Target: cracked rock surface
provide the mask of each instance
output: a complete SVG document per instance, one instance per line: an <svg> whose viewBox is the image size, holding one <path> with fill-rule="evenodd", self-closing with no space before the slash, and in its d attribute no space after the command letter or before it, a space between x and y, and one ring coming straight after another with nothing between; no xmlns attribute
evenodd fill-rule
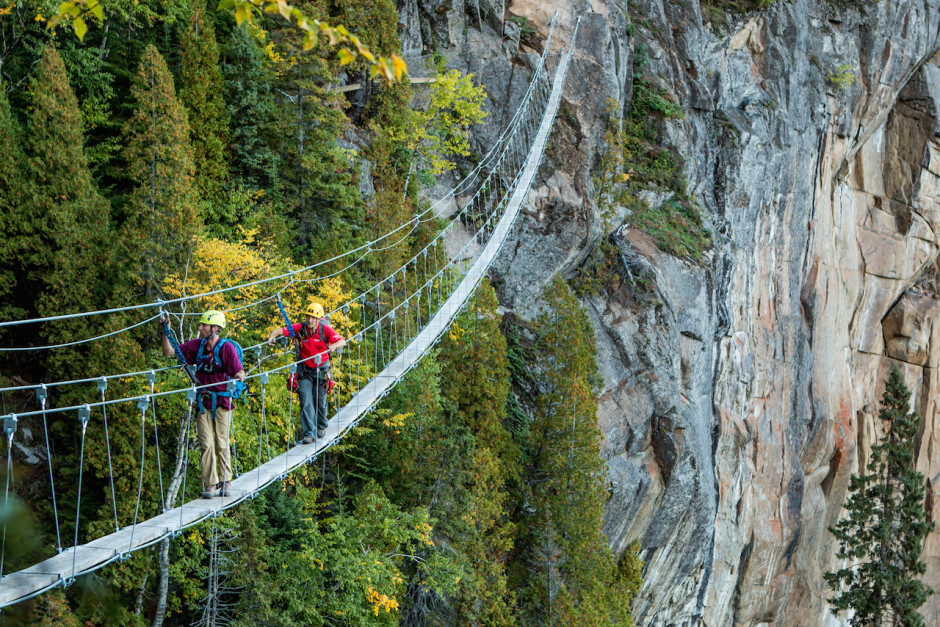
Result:
<svg viewBox="0 0 940 627"><path fill-rule="evenodd" d="M741 15L704 10L697 0L675 3L658 0L517 0L504 5L471 1L405 0L410 47L441 49L451 66L476 75L489 92L487 128L474 139L480 148L489 147L523 95L537 50L530 48L508 16L525 17L542 30L556 9L563 25L581 18L577 49L548 153L526 209L492 272L503 306L526 318L538 312L540 290L556 274L570 279L605 237L617 250L622 285L582 297L593 322L603 383L598 416L611 487L604 528L612 548L619 553L635 538L641 541L645 584L633 607L638 625L836 625L845 621L829 614L823 573L841 567L828 527L840 517L850 475L864 465L879 434L877 412L886 374L894 362L901 366L923 422L916 463L929 482L931 516L940 518L940 407L937 236L940 223L940 0L897 0L836 8L825 2L776 2L769 10ZM591 178L605 147L609 101L630 105L634 72L666 92L683 108L685 116L665 121L665 142L682 156L685 176L712 235L712 247L700 262L669 256L648 235L631 227L629 212L617 208L606 224ZM925 583L940 589L940 535L927 538ZM928 624L940 624L940 595L933 595L922 609ZM660 190L649 189L653 203L666 200Z"/></svg>

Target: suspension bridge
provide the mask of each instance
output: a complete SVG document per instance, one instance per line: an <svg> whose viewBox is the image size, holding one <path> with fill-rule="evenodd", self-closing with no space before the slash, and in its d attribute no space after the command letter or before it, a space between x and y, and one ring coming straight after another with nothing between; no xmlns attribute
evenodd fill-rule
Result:
<svg viewBox="0 0 940 627"><path fill-rule="evenodd" d="M422 222L450 216L446 226L420 251L383 280L330 313L342 312L347 320L358 312L360 330L347 336L347 358L337 360L338 377L345 389L344 404L336 409L323 438L310 445L288 445L285 451L272 457L262 421L258 434L258 465L234 477L230 496L185 501L185 459L183 463L182 506L172 507L179 485L168 490L149 496L164 505L162 514L120 527L115 503L113 532L82 544L78 544L82 478L79 467L73 546L64 548L61 537L50 453L47 449L58 554L27 568L5 575L0 554L0 608L21 602L127 557L133 552L153 545L250 498L324 452L347 434L433 347L475 291L508 236L538 170L558 110L578 30L575 23L567 43L560 41L553 18L543 52L534 69L532 81L512 120L477 167L431 208L366 246L333 258L361 260L364 256L393 247L413 234ZM177 369L173 367L44 385L6 388L1 391L34 389L41 409L1 417L7 446L7 468L2 507L9 506L14 446L19 420L40 416L45 429L49 413L77 415L81 428L81 461L84 457L86 429L96 426L90 415L101 412L107 442L107 409L118 404L136 406L141 419L141 478L137 492L137 511L145 488L142 480L148 410L153 417L156 434L156 400L170 396L186 397L191 418L198 386L157 392L154 383L158 373ZM47 408L48 389L59 384L96 384L101 400L76 406ZM177 303L255 284L245 284L212 293L130 307L31 320L0 323L0 327L133 310L157 309L157 314L121 331L154 321ZM108 379L145 376L150 386L150 395L107 400ZM269 376L296 371L297 362L265 370L260 369L262 345L245 348L246 357L255 352L260 370L248 376L261 391L262 417ZM310 266L279 277L269 277L255 283L286 281L289 287ZM286 286L258 302L277 299ZM268 461L261 463L264 443L268 451ZM7 529L3 528L3 549L6 553ZM189 459L185 448L180 456Z"/></svg>

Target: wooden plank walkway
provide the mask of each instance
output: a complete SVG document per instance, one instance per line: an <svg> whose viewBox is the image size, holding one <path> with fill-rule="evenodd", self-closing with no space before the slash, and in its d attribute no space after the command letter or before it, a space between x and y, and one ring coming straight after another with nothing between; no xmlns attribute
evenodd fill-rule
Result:
<svg viewBox="0 0 940 627"><path fill-rule="evenodd" d="M571 52L571 48L562 56L554 77L553 87L537 133L504 213L482 251L451 295L416 337L389 365L358 392L330 421L325 437L312 444L296 446L256 468L248 471L233 480L231 496L196 500L83 545L65 550L56 556L23 570L5 575L0 582L0 609L60 585L69 585L74 578L124 558L132 552L154 544L241 502L315 458L353 428L421 358L437 341L472 294L499 251L520 211L540 162L559 106Z"/></svg>

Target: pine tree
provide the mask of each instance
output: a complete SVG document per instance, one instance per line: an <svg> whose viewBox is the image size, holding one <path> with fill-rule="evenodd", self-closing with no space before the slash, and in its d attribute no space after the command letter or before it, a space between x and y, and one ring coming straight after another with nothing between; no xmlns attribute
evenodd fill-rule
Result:
<svg viewBox="0 0 940 627"><path fill-rule="evenodd" d="M277 184L279 159L271 131L275 110L272 89L274 76L268 65L264 50L245 24L233 30L222 64L225 81L227 108L231 121L234 150L232 165L233 182L251 190L270 190Z"/></svg>
<svg viewBox="0 0 940 627"><path fill-rule="evenodd" d="M7 320L25 317L30 305L26 298L32 297L26 291L18 288L23 278L21 258L26 251L22 237L24 227L31 222L24 200L28 197L26 163L22 145L22 131L11 110L5 91L0 88L0 232L3 236L0 240L0 319Z"/></svg>
<svg viewBox="0 0 940 627"><path fill-rule="evenodd" d="M191 141L196 168L195 184L203 200L218 204L223 202L223 186L228 178L227 156L226 151L229 138L229 116L223 98L224 86L214 28L211 19L207 19L204 0L196 2L188 24L181 37L182 61L180 98L187 108L191 134Z"/></svg>
<svg viewBox="0 0 940 627"><path fill-rule="evenodd" d="M186 111L177 99L172 77L163 58L152 44L145 50L131 94L136 108L124 131L128 174L136 186L126 208L126 240L131 246L128 256L138 262L140 281L148 295L155 293L167 276L183 268L194 246L195 235L201 223L197 208L198 194L194 185L194 165L189 138L190 132Z"/></svg>
<svg viewBox="0 0 940 627"><path fill-rule="evenodd" d="M897 366L893 365L883 396L879 417L883 423L884 433L878 444L873 446L866 475L851 475L849 489L851 494L845 506L847 516L829 530L841 542L837 557L854 563L850 566L824 575L828 584L839 595L832 600L833 613L850 610L855 613L849 620L852 625L901 625L912 627L924 625L924 620L917 610L933 591L916 578L927 570L921 558L925 536L934 529L934 523L927 523L925 507L925 478L914 467L914 446L921 422L918 415L910 410L910 393Z"/></svg>
<svg viewBox="0 0 940 627"><path fill-rule="evenodd" d="M280 80L276 87L282 95L274 132L281 138L280 151L283 165L277 193L296 226L294 232L300 258L322 258L332 256L337 251L355 248L362 243L363 203L354 179L359 165L340 144L348 123L337 96L330 88L331 75L325 60L313 51L304 51L302 42L294 31L284 32L283 63L278 72Z"/></svg>
<svg viewBox="0 0 940 627"><path fill-rule="evenodd" d="M77 100L70 86L62 59L53 46L48 46L40 61L38 71L30 89L32 103L27 144L29 171L33 184L30 206L33 219L31 253L26 261L37 270L32 276L41 284L43 295L37 299L37 312L41 314L62 313L67 310L90 309L104 302L108 287L97 279L104 268L105 241L110 221L109 205L98 193L90 174L84 153L81 116Z"/></svg>
<svg viewBox="0 0 940 627"><path fill-rule="evenodd" d="M120 288L111 276L113 254L108 245L111 220L109 203L100 195L90 173L84 152L81 114L61 57L50 44L44 51L29 89L30 110L24 144L25 167L19 170L21 195L13 198L16 203L15 226L10 235L18 252L15 260L18 264L15 302L21 303L20 310L27 315L47 316L99 308L111 302ZM36 340L43 344L58 343L96 335L106 321L99 319L77 319L40 327L33 325L18 337L18 344ZM58 353L50 365L57 376L81 371L88 347L78 349ZM3 158L13 160L22 158L15 152Z"/></svg>
<svg viewBox="0 0 940 627"><path fill-rule="evenodd" d="M472 624L497 625L515 624L515 596L509 588L505 571L505 561L512 547L513 526L508 519L507 510L510 499L508 486L515 474L517 457L509 434L505 427L506 403L510 382L506 340L501 331L496 294L489 282L485 279L478 288L467 311L459 316L441 343L440 362L444 375L441 380L442 392L449 409L445 421L462 425L473 435L461 463L466 464L463 489L465 493L450 511L442 514L441 519L460 521L450 526L455 532L449 541L466 559L468 576L460 588L456 605L462 616Z"/></svg>
<svg viewBox="0 0 940 627"><path fill-rule="evenodd" d="M519 527L524 534L516 541L526 582L521 591L522 615L528 624L633 625L628 603L635 592L635 568L618 569L601 530L603 509L606 499L606 467L600 455L600 432L596 423L598 378L592 327L584 310L566 284L558 279L545 290L544 311L536 320L532 330L536 337L530 374L536 391L532 418L523 445L525 453Z"/></svg>

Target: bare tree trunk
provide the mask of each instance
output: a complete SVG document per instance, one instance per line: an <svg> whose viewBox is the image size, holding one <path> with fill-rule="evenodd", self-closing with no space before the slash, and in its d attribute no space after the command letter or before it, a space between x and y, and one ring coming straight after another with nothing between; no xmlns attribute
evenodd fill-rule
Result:
<svg viewBox="0 0 940 627"><path fill-rule="evenodd" d="M103 36L101 44L99 48L99 52L98 57L99 61L103 61L103 60L106 55L107 51L107 47L108 35L112 20L108 19L105 24L103 31Z"/></svg>
<svg viewBox="0 0 940 627"><path fill-rule="evenodd" d="M149 571L144 577L138 592L135 604L135 615L141 615L144 600L146 587L149 577Z"/></svg>
<svg viewBox="0 0 940 627"><path fill-rule="evenodd" d="M219 594L219 564L218 560L219 548L219 533L213 523L210 542L210 568L208 584L207 604L204 616L204 620L203 624L207 627L215 627L218 616Z"/></svg>
<svg viewBox="0 0 940 627"><path fill-rule="evenodd" d="M184 475L185 460L188 455L189 427L191 421L193 406L191 402L185 421L181 421L177 442L176 466L168 488L167 499L167 507L173 507L183 481ZM153 623L153 627L162 627L166 611L169 576L168 572L169 558L170 538L166 538L159 544L159 570L158 597L155 617Z"/></svg>

